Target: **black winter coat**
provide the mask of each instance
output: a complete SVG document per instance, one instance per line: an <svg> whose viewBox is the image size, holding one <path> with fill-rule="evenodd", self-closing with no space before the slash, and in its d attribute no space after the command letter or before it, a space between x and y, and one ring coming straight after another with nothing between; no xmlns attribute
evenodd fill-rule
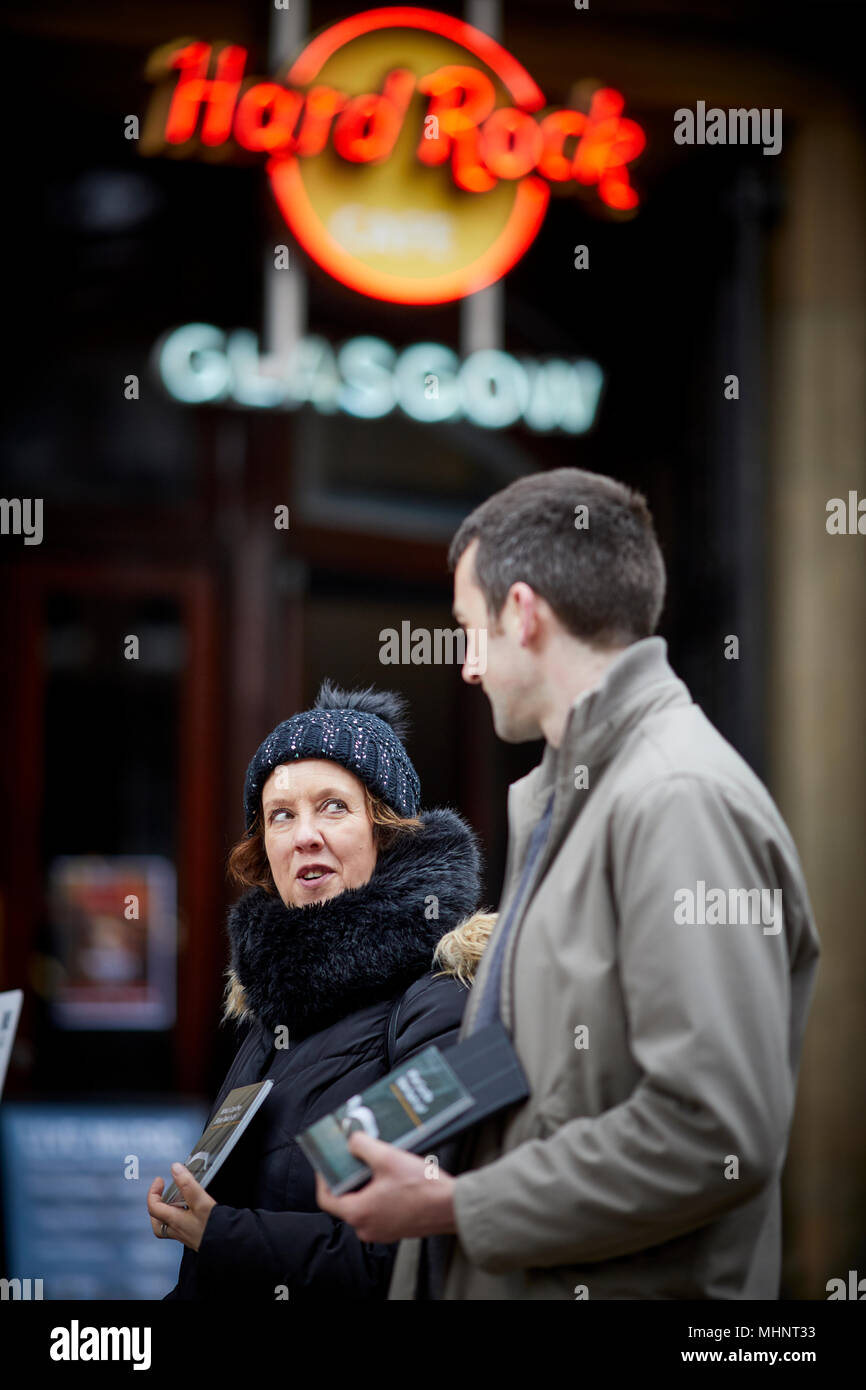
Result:
<svg viewBox="0 0 866 1390"><path fill-rule="evenodd" d="M269 1078L275 1086L207 1190L215 1199L198 1252L185 1249L176 1286L167 1299L249 1301L335 1298L356 1300L385 1299L397 1246L360 1243L352 1228L317 1207L314 1171L294 1139L301 1131L432 1042L445 1049L456 1041L467 991L454 977L431 974L432 953L439 938L476 910L480 888L480 856L473 832L457 813L443 809L422 814L423 829L380 853L369 883L321 902L294 909L256 888L239 900L229 916L232 964L254 1016L211 1110L213 1115L230 1089ZM288 1046L275 1046L276 1029L288 1028Z"/></svg>

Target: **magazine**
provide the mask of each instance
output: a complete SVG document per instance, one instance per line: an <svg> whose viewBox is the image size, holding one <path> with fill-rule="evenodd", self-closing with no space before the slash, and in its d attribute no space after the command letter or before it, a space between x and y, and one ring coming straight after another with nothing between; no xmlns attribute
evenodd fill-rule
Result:
<svg viewBox="0 0 866 1390"><path fill-rule="evenodd" d="M2 1093L7 1069L11 1054L23 999L23 992L18 989L0 993L0 1096Z"/></svg>
<svg viewBox="0 0 866 1390"><path fill-rule="evenodd" d="M206 1188L236 1144L274 1085L271 1079L261 1082L237 1088L229 1092L185 1163L186 1167L201 1186ZM172 1182L160 1199L170 1205L186 1206L176 1183Z"/></svg>
<svg viewBox="0 0 866 1390"><path fill-rule="evenodd" d="M473 1106L474 1099L435 1044L430 1046L395 1069L384 1078L353 1097L297 1137L297 1141L313 1166L322 1174L332 1191L338 1195L360 1185L370 1174L370 1169L349 1152L348 1139L352 1132L361 1131L399 1148L410 1148Z"/></svg>

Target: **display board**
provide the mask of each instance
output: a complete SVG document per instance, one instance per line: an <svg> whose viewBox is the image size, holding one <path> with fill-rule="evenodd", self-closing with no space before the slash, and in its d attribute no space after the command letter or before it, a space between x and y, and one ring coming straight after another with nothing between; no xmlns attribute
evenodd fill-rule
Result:
<svg viewBox="0 0 866 1390"><path fill-rule="evenodd" d="M39 1289L44 1299L99 1300L160 1300L175 1284L183 1247L176 1241L155 1238L146 1206L147 1192L155 1175L170 1181L170 1163L185 1159L200 1134L208 1114L205 1105L196 1102L176 1105L145 1099L139 1104L5 1104L0 1112L0 1157L5 1225L5 1277L30 1281L31 1290Z"/></svg>

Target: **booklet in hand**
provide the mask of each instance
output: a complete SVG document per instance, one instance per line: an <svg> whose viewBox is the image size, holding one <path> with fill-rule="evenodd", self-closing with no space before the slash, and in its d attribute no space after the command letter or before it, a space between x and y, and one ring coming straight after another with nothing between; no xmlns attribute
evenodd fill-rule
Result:
<svg viewBox="0 0 866 1390"><path fill-rule="evenodd" d="M23 1000L23 991L18 989L0 993L0 1094L2 1094L8 1064L11 1056L14 1040Z"/></svg>
<svg viewBox="0 0 866 1390"><path fill-rule="evenodd" d="M238 1141L274 1084L271 1080L261 1082L236 1088L229 1092L185 1163L186 1167L201 1186L206 1188ZM186 1205L176 1184L172 1181L161 1199L165 1204L181 1206Z"/></svg>
<svg viewBox="0 0 866 1390"><path fill-rule="evenodd" d="M348 1151L348 1138L355 1129L413 1153L449 1139L507 1105L523 1099L530 1093L526 1079L503 1024L493 1023L443 1052L433 1044L297 1136L297 1141L315 1169L321 1172L335 1196L359 1186L370 1177L370 1169Z"/></svg>

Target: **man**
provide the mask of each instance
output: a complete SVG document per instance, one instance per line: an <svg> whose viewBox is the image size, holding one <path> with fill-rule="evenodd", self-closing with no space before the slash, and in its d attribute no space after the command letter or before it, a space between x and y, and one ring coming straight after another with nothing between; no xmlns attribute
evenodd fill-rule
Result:
<svg viewBox="0 0 866 1390"><path fill-rule="evenodd" d="M653 636L664 599L664 566L644 499L613 480L569 468L521 479L486 501L463 522L451 546L456 618L465 629L487 628L486 669L463 668L466 681L483 685L498 736L511 743L545 736L543 761L509 791L509 851L500 914L478 972L459 1037L499 1016L510 1033L532 1089L528 1100L468 1132L452 1172L425 1181L423 1160L361 1135L351 1145L375 1174L364 1190L335 1200L320 1180L319 1203L353 1224L363 1240L403 1239L388 1297L463 1299L776 1299L780 1282L780 1180L790 1129L804 1028L820 950L795 845L766 789L694 703L667 663L665 641Z"/></svg>

